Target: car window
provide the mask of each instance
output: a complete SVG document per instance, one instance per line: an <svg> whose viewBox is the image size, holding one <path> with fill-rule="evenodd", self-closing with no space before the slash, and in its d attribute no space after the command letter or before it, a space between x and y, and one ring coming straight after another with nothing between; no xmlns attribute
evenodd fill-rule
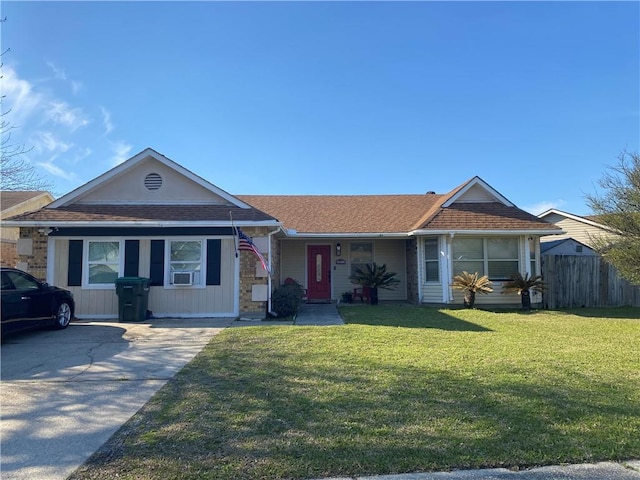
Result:
<svg viewBox="0 0 640 480"><path fill-rule="evenodd" d="M0 286L1 290L15 290L15 289L6 272L2 272L1 275L1 282Z"/></svg>
<svg viewBox="0 0 640 480"><path fill-rule="evenodd" d="M17 272L6 272L14 286L16 290L37 290L40 288L40 284L36 280L21 273Z"/></svg>

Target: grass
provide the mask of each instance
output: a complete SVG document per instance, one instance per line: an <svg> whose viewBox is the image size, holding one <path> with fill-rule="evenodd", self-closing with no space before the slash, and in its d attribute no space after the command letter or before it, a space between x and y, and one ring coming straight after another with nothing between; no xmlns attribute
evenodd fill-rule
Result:
<svg viewBox="0 0 640 480"><path fill-rule="evenodd" d="M213 339L209 346L175 377L97 453L70 478L77 479L295 479L491 467L519 468L537 465L640 458L640 310L632 308L521 313L379 305L340 308L347 325L334 327L250 327L229 329Z"/></svg>

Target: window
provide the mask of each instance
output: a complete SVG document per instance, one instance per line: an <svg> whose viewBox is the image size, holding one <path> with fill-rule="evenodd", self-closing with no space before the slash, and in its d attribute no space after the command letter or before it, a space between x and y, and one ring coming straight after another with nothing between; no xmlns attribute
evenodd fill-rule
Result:
<svg viewBox="0 0 640 480"><path fill-rule="evenodd" d="M120 241L88 241L87 267L88 275L88 284L93 285L114 284L115 280L119 277L120 269Z"/></svg>
<svg viewBox="0 0 640 480"><path fill-rule="evenodd" d="M533 238L531 238L527 241L529 242L530 260L531 276L533 276L537 275L536 249L536 240Z"/></svg>
<svg viewBox="0 0 640 480"><path fill-rule="evenodd" d="M366 269L366 264L373 264L373 243L350 243L350 250L351 274L354 274L356 268L360 268L362 270Z"/></svg>
<svg viewBox="0 0 640 480"><path fill-rule="evenodd" d="M509 280L512 274L518 272L518 242L517 238L489 238L484 240L487 248L488 270L488 275L491 280Z"/></svg>
<svg viewBox="0 0 640 480"><path fill-rule="evenodd" d="M481 275L485 275L484 258L484 254L483 239L479 238L468 238L454 237L452 246L453 264L454 275L460 274L464 271L471 273L477 272Z"/></svg>
<svg viewBox="0 0 640 480"><path fill-rule="evenodd" d="M202 241L198 240L180 241L170 241L169 244L170 253L169 258L169 282L171 285L175 272L186 273L191 273L192 277L192 283L195 285L202 285L202 261L203 257L202 246Z"/></svg>
<svg viewBox="0 0 640 480"><path fill-rule="evenodd" d="M439 251L438 240L437 236L432 238L426 238L424 247L425 265L425 282L440 282L439 273Z"/></svg>
<svg viewBox="0 0 640 480"><path fill-rule="evenodd" d="M508 280L512 274L519 271L518 252L518 239L510 237L470 238L456 237L453 241L453 264L454 276L464 271L471 273L477 272L481 275L486 275L492 280Z"/></svg>

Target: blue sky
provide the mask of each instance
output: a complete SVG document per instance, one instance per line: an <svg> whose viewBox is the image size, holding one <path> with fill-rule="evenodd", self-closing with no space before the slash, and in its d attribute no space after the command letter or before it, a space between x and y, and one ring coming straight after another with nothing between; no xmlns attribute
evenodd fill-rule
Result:
<svg viewBox="0 0 640 480"><path fill-rule="evenodd" d="M595 192L597 181L623 150L638 152L640 132L640 3L634 2L40 2L2 2L2 48L12 50L3 56L3 110L12 109L8 118L16 128L12 136L32 149L26 158L53 184L56 196L67 193L149 146L232 194L334 194L445 193L477 174L521 208L537 213L550 208L588 215L584 194Z"/></svg>

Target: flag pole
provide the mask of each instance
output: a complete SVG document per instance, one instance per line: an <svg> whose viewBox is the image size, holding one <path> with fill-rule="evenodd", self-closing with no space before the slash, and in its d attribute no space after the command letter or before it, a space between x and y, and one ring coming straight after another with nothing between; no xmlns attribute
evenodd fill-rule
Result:
<svg viewBox="0 0 640 480"><path fill-rule="evenodd" d="M239 255L238 252L238 247L237 243L236 238L238 235L235 227L233 221L232 213L230 209L229 214L230 219L233 235L233 236L235 256L237 259Z"/></svg>

